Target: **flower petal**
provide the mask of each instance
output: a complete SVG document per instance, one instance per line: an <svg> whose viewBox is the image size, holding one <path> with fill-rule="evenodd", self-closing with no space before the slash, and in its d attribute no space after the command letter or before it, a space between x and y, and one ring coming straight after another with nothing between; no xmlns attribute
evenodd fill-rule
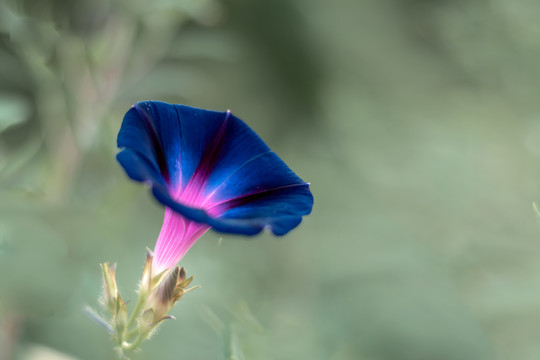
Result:
<svg viewBox="0 0 540 360"><path fill-rule="evenodd" d="M229 112L217 112L151 101L138 103L126 114L118 139L118 145L125 148L118 156L118 160L133 180L151 183L153 193L157 200L190 220L210 225L217 231L253 235L268 227L275 235L283 235L300 223L303 216L311 211L313 200L308 184L303 181L243 122Z"/></svg>
<svg viewBox="0 0 540 360"><path fill-rule="evenodd" d="M166 187L164 180L159 169L153 161L141 156L132 150L130 149L125 149L117 155L117 159L124 169L130 178L136 181L149 183L152 186L157 186Z"/></svg>
<svg viewBox="0 0 540 360"><path fill-rule="evenodd" d="M154 106L152 102L142 102L135 105L126 113L120 130L118 135L117 144L119 148L123 148L130 149L160 171L163 182L173 187L177 187L180 179L181 163L181 157L179 156L181 148L181 144L179 140L181 136L180 123L178 120L178 115L175 108L171 106ZM121 163L127 171L129 170ZM155 119L160 119L160 121L155 121Z"/></svg>

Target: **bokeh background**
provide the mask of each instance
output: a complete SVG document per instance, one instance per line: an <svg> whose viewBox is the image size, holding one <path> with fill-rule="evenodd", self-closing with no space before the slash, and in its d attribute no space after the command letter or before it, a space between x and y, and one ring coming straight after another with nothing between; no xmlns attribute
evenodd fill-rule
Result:
<svg viewBox="0 0 540 360"><path fill-rule="evenodd" d="M98 264L104 261L118 262L118 282L124 298L135 298L134 290L143 265L145 247L154 247L164 212L144 187L129 181L115 160L115 140L124 112L138 100L159 100L218 110L230 109L247 122L300 176L311 183L316 203L312 214L286 237L277 239L266 233L252 240L208 232L181 262L202 287L182 299L172 313L178 320L167 322L133 359L222 359L427 360L540 359L540 228L531 203L540 200L540 2L528 0L277 0L269 1L229 0L0 0L0 359L116 359L108 335L81 312L85 305L97 306L101 279Z"/></svg>

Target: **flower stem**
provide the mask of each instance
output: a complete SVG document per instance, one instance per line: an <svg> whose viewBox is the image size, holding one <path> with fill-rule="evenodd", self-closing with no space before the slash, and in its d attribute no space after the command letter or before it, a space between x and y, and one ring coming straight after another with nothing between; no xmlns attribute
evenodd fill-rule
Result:
<svg viewBox="0 0 540 360"><path fill-rule="evenodd" d="M129 343L125 342L121 344L122 350L127 350L127 351L136 349L142 342L145 338L142 333L139 333L136 339L131 343Z"/></svg>
<svg viewBox="0 0 540 360"><path fill-rule="evenodd" d="M127 325L127 329L128 329L134 324L140 313L145 302L146 302L147 294L143 293L143 291L141 290L134 310L133 311L131 315Z"/></svg>

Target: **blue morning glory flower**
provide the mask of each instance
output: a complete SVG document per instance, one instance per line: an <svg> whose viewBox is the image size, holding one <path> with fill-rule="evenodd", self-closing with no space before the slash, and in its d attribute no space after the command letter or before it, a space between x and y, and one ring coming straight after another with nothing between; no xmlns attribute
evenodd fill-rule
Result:
<svg viewBox="0 0 540 360"><path fill-rule="evenodd" d="M153 268L157 271L173 268L193 244L210 228L220 232L253 235L267 228L276 235L284 235L300 223L303 215L310 214L313 204L313 198L308 184L295 174L245 123L230 112L218 112L154 101L144 101L136 104L126 113L118 137L118 147L123 149L116 157L131 179L149 184L155 198L166 207L164 221L154 252Z"/></svg>

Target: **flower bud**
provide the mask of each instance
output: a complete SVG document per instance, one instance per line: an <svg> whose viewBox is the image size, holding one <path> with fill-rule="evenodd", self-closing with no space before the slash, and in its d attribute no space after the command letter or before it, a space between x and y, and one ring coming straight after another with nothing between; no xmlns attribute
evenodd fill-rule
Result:
<svg viewBox="0 0 540 360"><path fill-rule="evenodd" d="M155 291L155 295L154 297L155 301L153 309L154 309L154 322L159 322L162 318L166 316L173 306L175 302L175 292L180 273L180 269L177 265L176 267L172 269L158 286Z"/></svg>
<svg viewBox="0 0 540 360"><path fill-rule="evenodd" d="M117 309L117 304L119 296L116 282L115 275L116 264L111 265L110 267L108 262L99 265L102 271L103 279L103 300L104 306L108 309L110 313L116 313Z"/></svg>

